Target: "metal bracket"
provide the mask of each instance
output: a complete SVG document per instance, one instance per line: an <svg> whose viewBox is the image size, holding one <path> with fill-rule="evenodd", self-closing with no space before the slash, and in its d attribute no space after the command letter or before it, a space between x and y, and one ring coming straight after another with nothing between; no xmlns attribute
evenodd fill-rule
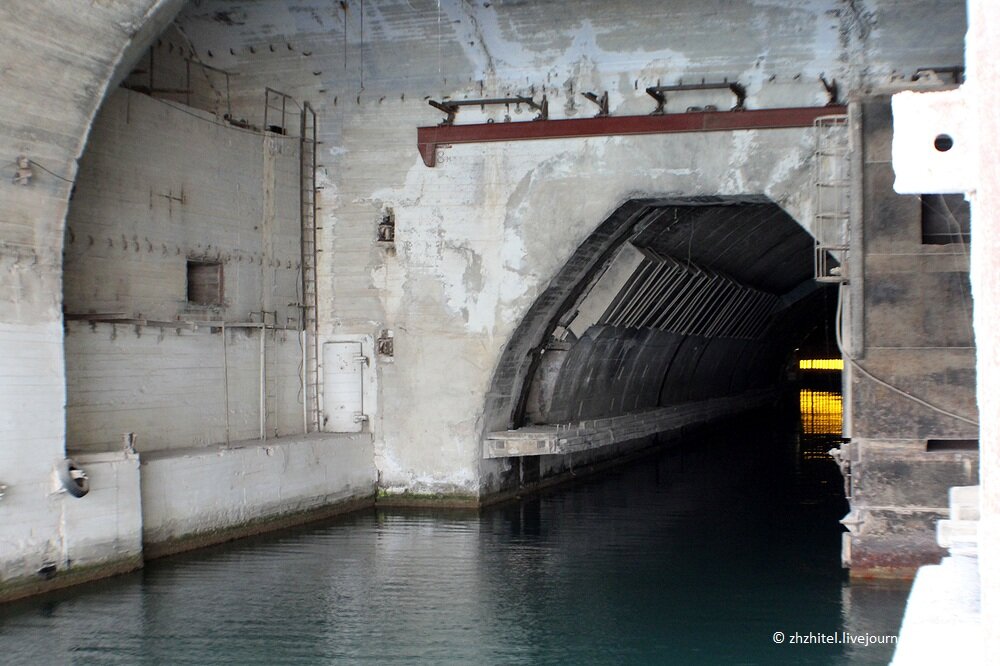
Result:
<svg viewBox="0 0 1000 666"><path fill-rule="evenodd" d="M366 367L370 365L370 360L366 355L360 354L353 357L353 360L357 362L362 362Z"/></svg>
<svg viewBox="0 0 1000 666"><path fill-rule="evenodd" d="M946 66L942 67L921 67L916 69L911 81L918 81L927 78L939 77L944 74L950 75L952 80L951 83L957 84L961 84L965 77L965 68L962 66Z"/></svg>
<svg viewBox="0 0 1000 666"><path fill-rule="evenodd" d="M819 81L823 84L828 96L827 106L837 106L841 105L839 98L839 87L835 78L828 82L823 75L819 75Z"/></svg>
<svg viewBox="0 0 1000 666"><path fill-rule="evenodd" d="M16 173L12 181L15 185L29 185L31 179L34 175L31 165L31 161L26 155L19 155L16 159Z"/></svg>
<svg viewBox="0 0 1000 666"><path fill-rule="evenodd" d="M353 421L356 423L362 423L369 420L369 416L361 412L355 412L353 416Z"/></svg>
<svg viewBox="0 0 1000 666"><path fill-rule="evenodd" d="M597 93L587 92L582 93L582 96L592 102L598 105L599 111L595 117L604 117L609 115L609 107L608 92L606 91L599 97L595 94Z"/></svg>
<svg viewBox="0 0 1000 666"><path fill-rule="evenodd" d="M533 120L548 120L548 107L547 96L543 96L542 101L538 104L530 97L516 96L518 97L500 98L476 99L441 102L433 100L428 100L428 104L447 114L446 119L439 124L447 127L454 124L456 115L462 106L480 106L482 110L489 105L505 105L509 108L511 104L518 105L523 104L540 112Z"/></svg>
<svg viewBox="0 0 1000 666"><path fill-rule="evenodd" d="M657 101L657 107L650 115L665 115L666 92L680 92L704 90L730 90L736 97L736 104L729 110L734 111L743 111L746 97L746 90L741 84L724 79L723 82L709 83L703 82L696 84L681 84L664 86L660 85L645 88L646 92Z"/></svg>

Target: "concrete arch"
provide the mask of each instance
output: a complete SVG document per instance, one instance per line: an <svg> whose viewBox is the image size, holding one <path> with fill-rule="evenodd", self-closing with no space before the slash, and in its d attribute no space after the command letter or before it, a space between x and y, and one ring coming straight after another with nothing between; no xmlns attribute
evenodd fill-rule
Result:
<svg viewBox="0 0 1000 666"><path fill-rule="evenodd" d="M7 163L22 155L31 161L32 178L25 186L11 184L7 168L0 196L0 348L16 351L5 355L0 368L0 404L4 405L0 425L0 461L5 483L18 490L4 500L4 510L18 519L5 522L3 540L6 544L0 575L6 581L34 577L39 561L103 564L111 571L134 568L136 556L94 547L102 537L83 530L68 536L61 526L70 510L86 515L88 508L63 506L77 499L52 494L52 465L66 456L65 425L65 388L61 275L65 220L77 169L93 121L107 90L181 7L183 0L135 0L89 3L84 10L76 3L47 0L39 2L6 2L0 8L0 76L6 92L0 99L0 149Z"/></svg>
<svg viewBox="0 0 1000 666"><path fill-rule="evenodd" d="M529 309L501 354L486 402L484 418L487 433L539 423L573 423L769 389L779 381L783 362L794 343L816 319L825 315L822 287L812 282L812 236L765 196L706 197L634 199L617 208L578 248ZM601 276L618 258L617 253L625 246L638 247L646 257L628 280L599 287ZM613 299L603 294L602 313L590 313L579 337L557 334L572 325L597 290L618 290ZM691 266L712 276L703 286L672 288L662 286L664 280L682 280ZM558 367L546 367L547 378L538 380L545 352L554 348L562 355ZM674 276L642 267L651 262L679 260ZM530 395L547 391L543 410L528 405ZM727 317L742 317L756 324L750 327L729 327ZM753 311L740 305L749 302L762 304ZM657 299L673 299L668 306L659 306ZM675 323L665 326L651 325L653 320ZM730 280L720 289L710 283ZM646 307L648 315L637 314L637 307ZM731 295L742 288L743 296Z"/></svg>

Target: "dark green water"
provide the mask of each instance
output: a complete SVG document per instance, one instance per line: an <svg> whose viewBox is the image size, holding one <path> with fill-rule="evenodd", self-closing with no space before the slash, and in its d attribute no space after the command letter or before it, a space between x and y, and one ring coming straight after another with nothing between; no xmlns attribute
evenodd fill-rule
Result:
<svg viewBox="0 0 1000 666"><path fill-rule="evenodd" d="M380 663L527 664L800 664L887 663L892 646L775 645L773 632L896 634L907 589L849 585L839 563L840 525L844 509L836 468L830 460L810 460L790 428L775 427L771 417L694 434L678 447L593 479L534 498L474 513L367 512L313 526L150 563L142 572L52 596L0 607L0 664L181 664Z"/></svg>

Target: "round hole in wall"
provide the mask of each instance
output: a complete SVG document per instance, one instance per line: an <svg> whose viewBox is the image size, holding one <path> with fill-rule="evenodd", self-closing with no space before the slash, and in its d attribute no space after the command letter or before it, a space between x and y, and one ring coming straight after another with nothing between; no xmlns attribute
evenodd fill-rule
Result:
<svg viewBox="0 0 1000 666"><path fill-rule="evenodd" d="M934 140L934 146L937 151L942 152L947 152L953 147L954 141L950 135L946 134L938 134Z"/></svg>

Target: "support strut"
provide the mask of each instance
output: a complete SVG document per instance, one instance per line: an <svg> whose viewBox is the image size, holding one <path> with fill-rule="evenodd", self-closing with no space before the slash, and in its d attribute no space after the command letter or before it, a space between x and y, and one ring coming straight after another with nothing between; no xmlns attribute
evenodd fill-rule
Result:
<svg viewBox="0 0 1000 666"><path fill-rule="evenodd" d="M710 111L638 116L603 116L591 118L455 125L443 125L417 128L417 145L425 166L432 167L436 166L436 153L439 146L457 144L588 137L745 130L801 128L811 127L817 117L847 113L845 106L825 106L821 107L797 107L726 112Z"/></svg>

